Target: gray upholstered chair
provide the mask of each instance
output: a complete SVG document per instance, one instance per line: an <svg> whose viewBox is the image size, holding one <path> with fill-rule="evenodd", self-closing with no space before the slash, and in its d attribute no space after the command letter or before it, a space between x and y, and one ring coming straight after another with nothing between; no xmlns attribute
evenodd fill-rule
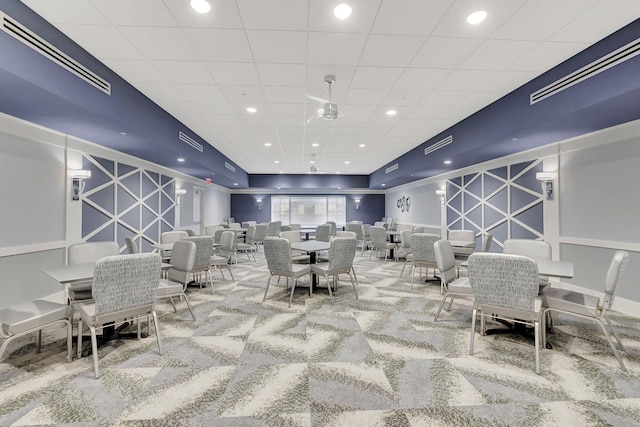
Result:
<svg viewBox="0 0 640 427"><path fill-rule="evenodd" d="M227 268L231 276L232 281L235 281L230 265L232 257L235 253L235 232L227 230L222 233L220 239L220 246L217 247L215 253L210 258L210 265L220 269L220 273L225 280L222 268ZM212 294L213 292L213 285L212 287Z"/></svg>
<svg viewBox="0 0 640 427"><path fill-rule="evenodd" d="M241 229L241 223L234 222L230 222L229 224L229 228L232 229Z"/></svg>
<svg viewBox="0 0 640 427"><path fill-rule="evenodd" d="M354 281L355 276L353 270L353 262L355 255L357 243L355 237L335 237L331 242L329 253L329 258L328 263L318 264L311 265L311 272L323 276L326 280L332 304L333 302L332 286L337 292L338 274L349 274L355 298L358 299L356 288ZM329 283L329 276L333 277L332 283Z"/></svg>
<svg viewBox="0 0 640 427"><path fill-rule="evenodd" d="M196 252L194 262L191 270L194 275L194 280L196 280L202 289L202 279L201 275L205 274L205 287L208 280L213 289L213 282L210 270L211 258L214 254L213 243L213 238L210 236L195 236L182 239L184 240L194 242L196 246Z"/></svg>
<svg viewBox="0 0 640 427"><path fill-rule="evenodd" d="M281 225L280 229L281 231L282 232L287 231L291 231L292 229L290 225Z"/></svg>
<svg viewBox="0 0 640 427"><path fill-rule="evenodd" d="M2 361L9 343L18 338L32 333L37 332L37 352L41 351L42 333L43 329L64 324L67 328L67 361L71 363L72 357L72 326L73 306L69 305L56 303L44 300L35 300L17 304L0 310L0 338L4 339L0 348L0 361Z"/></svg>
<svg viewBox="0 0 640 427"><path fill-rule="evenodd" d="M535 367L536 373L540 373L539 351L540 347L540 328L542 309L542 301L538 294L538 269L534 260L525 256L505 254L481 253L474 253L469 258L469 279L474 297L470 343L470 354L473 354L476 322L477 316L481 316L481 335L486 333L486 317L501 319L533 326L535 337Z"/></svg>
<svg viewBox="0 0 640 427"><path fill-rule="evenodd" d="M189 236L187 232L183 230L175 230L161 233L161 244L168 244L173 243ZM171 250L162 250L160 253L163 260L169 261L171 255Z"/></svg>
<svg viewBox="0 0 640 427"><path fill-rule="evenodd" d="M480 252L489 252L493 238L493 235L489 233L485 233L482 237L482 241L481 245Z"/></svg>
<svg viewBox="0 0 640 427"><path fill-rule="evenodd" d="M194 312L185 292L192 274L197 251L195 242L186 240L182 240L174 243L170 262L172 266L167 272L167 278L160 280L159 285L156 291L156 298L161 299L168 298L175 312L178 312L172 297L177 297L180 299L184 299L194 321L196 320Z"/></svg>
<svg viewBox="0 0 640 427"><path fill-rule="evenodd" d="M97 242L82 242L71 245L68 249L68 255L67 264L74 265L88 263L94 263L104 257L111 256L119 254L119 246L116 242L110 241L101 241ZM82 282L77 282L68 288L68 297L70 302L73 303L80 301L91 300L91 294L92 280Z"/></svg>
<svg viewBox="0 0 640 427"><path fill-rule="evenodd" d="M423 226L415 226L413 230L413 233L425 233L425 227Z"/></svg>
<svg viewBox="0 0 640 427"><path fill-rule="evenodd" d="M535 260L552 260L552 246L547 242L542 240L524 239L509 239L504 241L503 253L526 256ZM539 282L540 290L550 284L548 276L539 275Z"/></svg>
<svg viewBox="0 0 640 427"><path fill-rule="evenodd" d="M362 255L364 255L364 251L368 249L371 245L370 229L371 225L369 224L363 224L361 225L362 229L362 234L364 242L363 248Z"/></svg>
<svg viewBox="0 0 640 427"><path fill-rule="evenodd" d="M437 268L439 272L437 275L444 287L444 295L433 321L437 321L441 311L448 298L450 298L449 304L447 311L450 309L455 296L472 296L473 292L468 277L457 277L455 257L452 246L448 240L439 240L434 243L434 250Z"/></svg>
<svg viewBox="0 0 640 427"><path fill-rule="evenodd" d="M337 226L335 221L325 221L327 222L325 223L330 225L330 233L329 231L330 236L335 236L337 231Z"/></svg>
<svg viewBox="0 0 640 427"><path fill-rule="evenodd" d="M402 252L402 253L406 260L408 255L412 253L411 244L410 240L413 233L413 231L408 229L400 230L400 242L398 245L398 250Z"/></svg>
<svg viewBox="0 0 640 427"><path fill-rule="evenodd" d="M229 230L223 227L222 228L216 229L213 236L214 236L214 242L219 244L220 242L222 233Z"/></svg>
<svg viewBox="0 0 640 427"><path fill-rule="evenodd" d="M466 260L470 255L474 252L476 244L476 236L474 231L470 230L450 230L448 234L448 240L458 243L457 245L452 245L455 254L457 258Z"/></svg>
<svg viewBox="0 0 640 427"><path fill-rule="evenodd" d="M316 227L316 232L315 234L316 240L321 241L328 242L330 241L331 231L331 224L321 224L317 226Z"/></svg>
<svg viewBox="0 0 640 427"><path fill-rule="evenodd" d="M365 245L364 241L363 232L362 228L363 228L362 224L358 223L351 222L346 225L346 231L350 231L355 233L356 237L357 244L360 244L362 249L362 256L364 253L364 249Z"/></svg>
<svg viewBox="0 0 640 427"><path fill-rule="evenodd" d="M254 252L254 237L256 225L250 225L247 229L245 234L245 238L244 242L236 241L236 251L241 252L246 254L250 261L252 256L254 263L256 260Z"/></svg>
<svg viewBox="0 0 640 427"><path fill-rule="evenodd" d="M106 324L114 322L122 322L130 319L137 320L139 338L141 330L140 319L153 317L159 354L163 354L159 327L155 310L156 292L160 279L161 259L159 255L154 253L142 253L130 255L120 255L103 258L96 263L92 287L92 294L94 302L77 304L76 310L79 315L78 326L78 358L81 358L83 322L89 327L91 333L92 351L96 379L100 376L98 357L96 330L104 328Z"/></svg>
<svg viewBox="0 0 640 427"><path fill-rule="evenodd" d="M291 229L291 230L295 230L300 231L301 229L301 224L294 223L289 225Z"/></svg>
<svg viewBox="0 0 640 427"><path fill-rule="evenodd" d="M371 255L375 252L377 257L380 257L380 251L384 251L384 258L386 262L390 250L394 250L397 244L388 242L387 237L387 231L384 227L374 226L369 229L370 234L372 250L371 249L369 260L371 260ZM393 255L397 255L396 251Z"/></svg>
<svg viewBox="0 0 640 427"><path fill-rule="evenodd" d="M256 226L253 239L253 243L255 247L256 251L257 251L259 247L263 244L263 240L267 237L268 225L269 224L263 223L259 223L261 224L256 224Z"/></svg>
<svg viewBox="0 0 640 427"><path fill-rule="evenodd" d="M306 254L303 254L301 250L291 249L292 258L292 262L296 263L309 264L310 262L310 256ZM297 243L301 242L301 236L299 231L289 230L291 231L281 231L279 237L287 239L291 243Z"/></svg>
<svg viewBox="0 0 640 427"><path fill-rule="evenodd" d="M336 231L335 237L347 237L356 238L356 233L352 231L343 231L340 230Z"/></svg>
<svg viewBox="0 0 640 427"><path fill-rule="evenodd" d="M426 275L428 278L429 268L434 268L434 277L437 266L435 255L434 246L436 241L440 240L440 236L435 234L423 233L412 233L410 240L410 244L412 251L407 257L400 274L402 276L405 266L410 263L411 265L411 285L413 288L415 273L415 269L418 268L420 273L420 278L422 278L421 273L421 268L427 268L427 273ZM444 292L444 285L441 284L441 292Z"/></svg>
<svg viewBox="0 0 640 427"><path fill-rule="evenodd" d="M615 291L628 264L629 253L622 251L615 251L605 278L604 295L601 302L599 297L569 290L549 287L543 289L542 294L544 310L543 319L552 312L557 312L596 322L601 328L622 370L626 369L619 351L626 351L607 314L613 303ZM619 350L615 346L607 328L609 328L617 342ZM543 346L546 345L546 333L543 327Z"/></svg>
<svg viewBox="0 0 640 427"><path fill-rule="evenodd" d="M297 280L307 275L309 276L309 294L311 297L311 266L308 264L294 264L292 260L290 244L287 239L278 237L266 237L263 243L265 256L268 268L270 274L268 279L263 300L265 302L268 293L271 281L274 276L286 277L287 289L288 289L289 278L293 279L293 284L291 290L289 301L289 308L291 305Z"/></svg>
<svg viewBox="0 0 640 427"><path fill-rule="evenodd" d="M281 230L281 222L279 221L272 221L268 223L267 228L267 236L278 236Z"/></svg>
<svg viewBox="0 0 640 427"><path fill-rule="evenodd" d="M187 231L188 236L196 236L196 233L194 229L185 229L186 233Z"/></svg>
<svg viewBox="0 0 640 427"><path fill-rule="evenodd" d="M212 225L210 226L206 226L205 229L205 234L208 235L215 235L216 230L223 229L225 228L221 225Z"/></svg>
<svg viewBox="0 0 640 427"><path fill-rule="evenodd" d="M132 237L127 236L126 238L125 236L125 241L128 253L130 254L134 254L139 253L139 251L137 245L135 241Z"/></svg>

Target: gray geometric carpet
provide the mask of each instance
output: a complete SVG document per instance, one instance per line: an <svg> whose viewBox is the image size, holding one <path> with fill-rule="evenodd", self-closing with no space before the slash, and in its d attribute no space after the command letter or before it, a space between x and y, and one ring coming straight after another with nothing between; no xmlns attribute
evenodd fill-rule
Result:
<svg viewBox="0 0 640 427"><path fill-rule="evenodd" d="M548 336L554 348L541 350L541 375L535 375L533 339L510 334L480 336L476 333L474 356L469 354L471 312L469 301L459 297L436 323L432 318L441 300L439 283L418 280L411 289L409 271L399 278L402 262L368 260L368 254L355 256L359 299L355 299L348 276L342 275L333 306L325 289L320 289L310 299L304 287L296 290L290 310L284 284L272 284L266 303L262 299L268 275L262 252L255 263L242 259L233 269L236 281L224 280L214 271L214 294L210 288L190 288L188 294L199 320L193 322L184 302L179 303L177 315L166 302L157 304L164 354L159 356L154 335L141 340L117 340L99 349L101 377L95 380L91 356L66 362L63 328L45 332L43 352L37 355L33 336L12 343L9 356L0 366L0 426L414 426L579 426L596 425L637 426L640 422L640 327L636 318L614 313L610 315L628 351L624 358L628 371L621 371L598 326L567 317L555 316L555 333Z"/></svg>

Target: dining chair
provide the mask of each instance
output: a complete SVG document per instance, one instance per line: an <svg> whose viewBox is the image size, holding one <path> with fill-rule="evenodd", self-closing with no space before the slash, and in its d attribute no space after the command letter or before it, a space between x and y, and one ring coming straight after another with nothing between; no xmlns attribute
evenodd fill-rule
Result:
<svg viewBox="0 0 640 427"><path fill-rule="evenodd" d="M442 239L434 242L434 251L438 272L437 276L440 280L444 288L444 294L443 299L434 317L434 321L437 321L441 311L448 298L450 299L447 311L451 309L452 302L456 296L473 296L473 292L468 277L458 277L455 256L451 243L447 240Z"/></svg>
<svg viewBox="0 0 640 427"><path fill-rule="evenodd" d="M629 255L626 251L616 251L614 254L605 277L604 294L602 301L599 297L579 292L549 287L544 288L542 292L543 304L543 319L551 315L551 312L557 312L596 322L600 327L622 370L627 371L619 352L626 352L624 347L607 314L613 303L615 293L622 276L628 265ZM610 331L619 345L617 350L611 338ZM546 346L546 332L543 327L543 346Z"/></svg>
<svg viewBox="0 0 640 427"><path fill-rule="evenodd" d="M357 243L361 245L362 251L361 255L365 254L364 253L364 238L363 236L362 223L351 222L346 225L346 231L349 231L355 233L355 236Z"/></svg>
<svg viewBox="0 0 640 427"><path fill-rule="evenodd" d="M129 255L130 254L140 253L139 252L137 245L135 241L132 237L127 236L126 238L125 236L125 241Z"/></svg>
<svg viewBox="0 0 640 427"><path fill-rule="evenodd" d="M476 244L476 233L472 230L450 230L448 234L448 240L453 241L457 241L463 243L462 245L452 246L454 251L455 256L460 259L465 260L474 252Z"/></svg>
<svg viewBox="0 0 640 427"><path fill-rule="evenodd" d="M170 231L161 233L161 244L167 244L174 243L184 238L189 237L188 233L183 230L174 230ZM162 257L167 263L171 256L171 250L162 250L160 253Z"/></svg>
<svg viewBox="0 0 640 427"><path fill-rule="evenodd" d="M0 337L3 341L0 347L0 362L3 360L7 347L13 340L32 333L37 332L36 344L37 346L37 352L41 352L42 335L43 329L61 325L65 325L67 329L67 362L71 362L72 358L72 321L74 309L72 305L62 304L39 299L37 300L24 302L16 304L0 310Z"/></svg>
<svg viewBox="0 0 640 427"><path fill-rule="evenodd" d="M245 233L245 241L240 241L236 240L236 251L244 253L247 255L248 260L251 260L252 256L255 263L256 261L254 250L254 237L256 225L250 225L247 229Z"/></svg>
<svg viewBox="0 0 640 427"><path fill-rule="evenodd" d="M332 286L337 292L338 278L339 274L349 274L355 298L358 299L356 288L354 280L353 261L355 256L357 243L355 237L335 237L331 242L330 246L328 263L314 264L311 267L311 273L323 276L326 280L331 302L333 305L333 299ZM332 276L332 283L329 283L329 276Z"/></svg>
<svg viewBox="0 0 640 427"><path fill-rule="evenodd" d="M281 230L281 222L279 221L272 221L268 223L267 228L267 236L278 236Z"/></svg>
<svg viewBox="0 0 640 427"><path fill-rule="evenodd" d="M268 228L268 224L264 223L259 223L261 224L256 224L256 226L253 239L253 243L257 252L260 246L262 246L264 238L268 237L267 236Z"/></svg>
<svg viewBox="0 0 640 427"><path fill-rule="evenodd" d="M385 255L384 259L386 263L386 261L390 250L394 250L396 248L396 244L392 243L387 240L387 231L384 227L374 226L369 229L371 240L372 251L371 249L369 260L371 260L371 257L375 250L375 252L377 257L380 257L380 251L383 250ZM397 252L393 254L397 256Z"/></svg>
<svg viewBox="0 0 640 427"><path fill-rule="evenodd" d="M309 264L310 262L310 256L307 254L303 254L301 250L292 249L291 252L292 258L292 262L296 263ZM279 237L287 239L291 243L299 243L302 241L301 236L299 231L289 230L291 231L281 231Z"/></svg>
<svg viewBox="0 0 640 427"><path fill-rule="evenodd" d="M329 242L330 241L331 233L331 224L328 224L324 223L326 224L321 224L316 226L316 228L315 237L317 241Z"/></svg>
<svg viewBox="0 0 640 427"><path fill-rule="evenodd" d="M411 245L410 241L413 231L408 229L400 230L400 242L398 245L398 250L401 251L406 260L408 255L412 253Z"/></svg>
<svg viewBox="0 0 640 427"><path fill-rule="evenodd" d="M504 241L503 249L503 253L508 254L512 254L526 256L535 260L552 260L552 249L551 244L543 240L523 239L508 239ZM549 285L549 276L539 275L539 284L540 290Z"/></svg>
<svg viewBox="0 0 640 427"><path fill-rule="evenodd" d="M152 317L154 325L159 354L163 354L159 327L155 310L156 292L160 281L161 257L154 253L142 253L140 254L111 256L98 260L95 267L92 288L93 303L78 303L76 310L79 315L78 326L78 341L77 346L78 358L82 358L82 337L83 323L88 326L91 333L92 352L96 379L100 377L96 330L102 329L108 324L132 319L137 320L138 338L140 338L141 330L140 320Z"/></svg>
<svg viewBox="0 0 640 427"><path fill-rule="evenodd" d="M269 276L263 299L265 302L268 293L271 281L274 276L286 277L287 289L288 289L289 278L293 279L293 284L290 292L289 305L290 309L297 280L309 274L309 295L312 296L311 277L311 264L294 264L292 261L291 249L289 241L284 238L270 236L265 238L263 243L265 256L269 272Z"/></svg>
<svg viewBox="0 0 640 427"><path fill-rule="evenodd" d="M95 242L81 242L69 246L68 251L67 264L74 265L88 263L94 263L104 257L111 256L119 254L119 245L113 241L99 241ZM78 301L91 300L91 294L92 280L87 281L74 283L73 286L68 288L68 299L72 304Z"/></svg>
<svg viewBox="0 0 640 427"><path fill-rule="evenodd" d="M215 235L215 232L220 229L224 229L225 228L221 225L212 225L210 226L206 226L205 229L205 234L208 235Z"/></svg>
<svg viewBox="0 0 640 427"><path fill-rule="evenodd" d="M292 230L290 225L281 225L280 230L280 232L289 231L291 231Z"/></svg>
<svg viewBox="0 0 640 427"><path fill-rule="evenodd" d="M542 300L538 295L538 269L534 260L525 256L506 254L482 253L473 253L468 260L469 283L472 289L474 298L470 339L470 354L473 355L476 320L479 315L481 320L480 330L483 336L486 332L486 318L500 319L523 324L533 326L535 337L535 373L540 374L540 363L539 359L541 334L540 329L542 310Z"/></svg>
<svg viewBox="0 0 640 427"><path fill-rule="evenodd" d="M211 261L210 263L211 258L214 254L213 243L213 238L210 236L194 236L192 237L187 237L181 240L193 242L196 246L196 250L194 262L191 271L200 288L202 288L202 280L201 275L205 274L205 287L208 280L213 289L213 281L210 269Z"/></svg>
<svg viewBox="0 0 640 427"><path fill-rule="evenodd" d="M172 306L175 313L177 313L177 309L174 302L173 297L184 299L194 321L196 321L195 315L186 294L187 285L193 273L193 268L197 250L195 242L187 240L182 240L174 243L170 262L171 266L167 272L167 278L160 280L159 285L156 291L156 299L161 299L168 298Z"/></svg>
<svg viewBox="0 0 640 427"><path fill-rule="evenodd" d="M337 226L335 221L326 221L325 224L329 224L330 226L330 233L329 231L330 236L335 236L337 231Z"/></svg>
<svg viewBox="0 0 640 427"><path fill-rule="evenodd" d="M426 228L423 226L417 226L413 228L413 233L425 233Z"/></svg>
<svg viewBox="0 0 640 427"><path fill-rule="evenodd" d="M210 265L215 267L220 270L223 280L225 280L222 268L227 268L230 274L232 281L235 281L231 267L232 257L235 253L235 232L227 230L222 233L220 239L220 246L217 247L215 253L210 258ZM212 287L212 293L214 293L213 286Z"/></svg>
<svg viewBox="0 0 640 427"><path fill-rule="evenodd" d="M489 233L484 233L482 238L481 249L480 247L480 252L489 252L493 238L493 235Z"/></svg>
<svg viewBox="0 0 640 427"><path fill-rule="evenodd" d="M434 243L442 238L439 235L426 233L413 233L410 238L411 253L407 255L406 259L400 274L401 277L406 265L410 263L411 267L410 273L411 275L411 287L413 287L415 274L415 269L418 268L420 275L420 279L422 279L421 270L423 268L427 268L426 277L428 277L429 272L429 268L434 268L434 278L435 276L435 270L437 267L434 249ZM444 292L444 288L441 284L441 293Z"/></svg>
<svg viewBox="0 0 640 427"><path fill-rule="evenodd" d="M366 250L371 246L370 227L372 226L369 224L362 224L362 232L364 244L363 243L362 255L363 257L365 250Z"/></svg>
<svg viewBox="0 0 640 427"><path fill-rule="evenodd" d="M346 231L338 230L340 231L336 231L336 233L335 237L349 237L356 238L356 233L352 231Z"/></svg>

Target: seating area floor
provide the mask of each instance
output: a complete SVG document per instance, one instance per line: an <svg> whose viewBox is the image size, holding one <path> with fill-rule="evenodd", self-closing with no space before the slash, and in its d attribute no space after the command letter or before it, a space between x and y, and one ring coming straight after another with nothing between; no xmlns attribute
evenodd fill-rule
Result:
<svg viewBox="0 0 640 427"><path fill-rule="evenodd" d="M115 341L100 349L101 378L95 380L91 356L76 360L66 364L64 330L45 331L43 352L35 353L35 336L16 340L9 348L10 355L0 366L0 426L350 426L586 426L597 425L634 426L640 424L640 325L637 318L613 312L611 317L628 351L623 357L629 371L622 371L597 325L557 315L555 334L548 336L554 348L541 350L541 375L535 375L533 342L516 335L476 336L475 355L469 355L471 301L457 297L450 312L444 311L437 323L432 321L441 299L439 283L417 281L412 290L408 271L399 279L402 262L368 260L368 254L355 256L359 299L355 300L347 274L342 276L333 306L324 288L309 298L305 288L296 289L291 310L282 284L272 283L267 301L262 302L268 274L262 252L255 263L243 261L233 269L236 282L222 281L215 271L214 295L209 288L190 288L188 292L198 320L193 322L184 302L179 303L177 315L165 302L157 304L165 354L159 357L155 338Z"/></svg>

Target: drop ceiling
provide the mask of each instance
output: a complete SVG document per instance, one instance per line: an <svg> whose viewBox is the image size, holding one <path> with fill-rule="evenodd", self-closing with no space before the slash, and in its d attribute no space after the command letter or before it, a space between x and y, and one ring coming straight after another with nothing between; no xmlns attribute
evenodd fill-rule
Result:
<svg viewBox="0 0 640 427"><path fill-rule="evenodd" d="M343 0L354 9L350 18L341 22L331 12L340 0L209 0L213 10L204 16L195 12L185 0L22 0L28 6L250 174L307 173L313 153L320 173L368 174L629 23L640 17L640 0ZM306 96L328 98L325 74L336 75L331 100L339 106L339 119L329 122L318 117L319 104ZM488 13L487 19L477 27L466 24L466 16L480 8ZM256 113L247 113L247 107L255 107ZM398 112L392 117L385 113L390 110Z"/></svg>

